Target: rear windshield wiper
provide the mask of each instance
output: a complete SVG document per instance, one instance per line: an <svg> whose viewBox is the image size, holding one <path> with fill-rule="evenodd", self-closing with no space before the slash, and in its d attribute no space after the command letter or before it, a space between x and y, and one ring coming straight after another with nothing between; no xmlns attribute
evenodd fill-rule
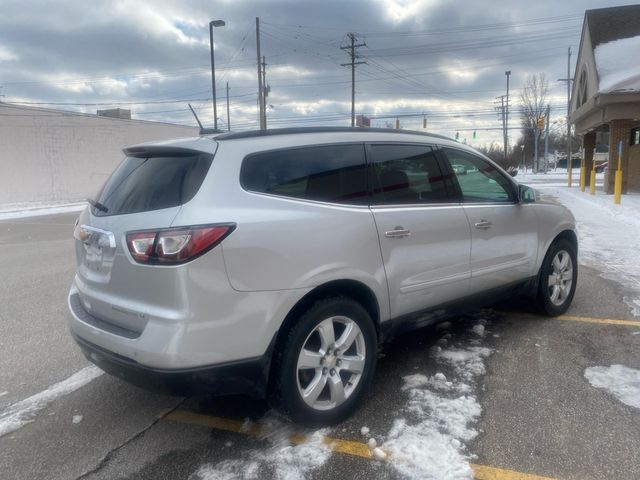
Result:
<svg viewBox="0 0 640 480"><path fill-rule="evenodd" d="M87 202L96 209L105 213L108 212L108 208L106 206L99 202L90 198L87 198Z"/></svg>

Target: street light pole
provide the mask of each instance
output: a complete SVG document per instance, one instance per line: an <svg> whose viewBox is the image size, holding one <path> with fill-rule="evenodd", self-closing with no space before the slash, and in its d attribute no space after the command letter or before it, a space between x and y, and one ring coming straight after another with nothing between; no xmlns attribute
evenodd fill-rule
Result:
<svg viewBox="0 0 640 480"><path fill-rule="evenodd" d="M217 113L216 96L215 73L214 51L213 32L213 27L220 27L225 26L225 22L222 20L214 20L209 23L210 43L211 70L212 80L212 99L213 107L214 125L214 129L217 129Z"/></svg>

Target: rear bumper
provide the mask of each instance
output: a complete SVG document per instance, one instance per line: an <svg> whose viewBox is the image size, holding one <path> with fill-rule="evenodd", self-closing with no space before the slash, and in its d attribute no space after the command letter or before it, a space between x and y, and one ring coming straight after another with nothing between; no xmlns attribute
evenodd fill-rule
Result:
<svg viewBox="0 0 640 480"><path fill-rule="evenodd" d="M144 366L133 360L102 348L80 337L72 331L71 334L88 360L106 372L127 382L153 392L179 396L185 396L201 394L227 395L234 394L245 394L264 398L266 396L269 365L269 355L221 364L193 368L177 369L161 369Z"/></svg>

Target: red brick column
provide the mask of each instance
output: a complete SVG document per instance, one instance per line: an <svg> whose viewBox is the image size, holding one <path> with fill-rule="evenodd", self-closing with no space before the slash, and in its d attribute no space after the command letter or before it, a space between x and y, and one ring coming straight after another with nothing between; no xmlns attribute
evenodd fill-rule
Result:
<svg viewBox="0 0 640 480"><path fill-rule="evenodd" d="M618 147L619 141L623 141L622 159L623 181L622 192L627 193L628 164L629 156L629 146L630 132L632 121L628 119L622 120L612 120L609 124L610 128L609 145L609 192L613 192L614 185L615 173L618 167Z"/></svg>
<svg viewBox="0 0 640 480"><path fill-rule="evenodd" d="M584 159L586 171L586 186L589 187L590 185L590 174L593 167L593 152L595 147L596 141L596 132L590 132L584 135L583 140Z"/></svg>

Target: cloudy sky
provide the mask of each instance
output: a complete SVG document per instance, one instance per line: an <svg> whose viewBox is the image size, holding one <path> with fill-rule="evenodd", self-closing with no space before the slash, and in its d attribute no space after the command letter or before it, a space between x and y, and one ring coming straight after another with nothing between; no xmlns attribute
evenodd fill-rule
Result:
<svg viewBox="0 0 640 480"><path fill-rule="evenodd" d="M214 29L219 127L227 128L225 88L228 81L232 129L243 130L257 127L257 82L255 17L261 17L261 51L267 61L267 82L271 88L267 102L269 127L350 124L351 71L340 64L350 61L346 51L339 48L347 44L347 33L352 32L363 45L360 49L356 77L356 113L373 116L373 126L384 126L399 114L402 128L420 129L425 115L429 130L454 137L456 131L472 145L481 146L500 138L501 121L495 109L498 96L506 94L505 70L511 70L511 125L518 125L518 94L528 75L543 72L550 81L552 118L559 119L566 114L566 85L555 80L566 76L567 48L571 46L573 71L585 9L633 3L620 0L537 0L321 0L253 0L113 0L71 1L0 0L0 96L1 101L93 113L97 108L128 107L135 118L196 125L186 103L191 103L205 124L213 124L208 22L222 18L227 25Z"/></svg>

